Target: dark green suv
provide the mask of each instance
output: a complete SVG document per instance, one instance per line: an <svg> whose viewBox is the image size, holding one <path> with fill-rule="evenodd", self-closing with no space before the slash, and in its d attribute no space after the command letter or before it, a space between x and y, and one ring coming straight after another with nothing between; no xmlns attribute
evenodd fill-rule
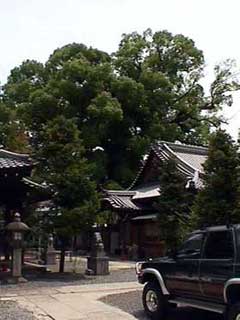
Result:
<svg viewBox="0 0 240 320"><path fill-rule="evenodd" d="M200 309L212 311L220 314L224 314L227 320L240 320L240 225L234 225L232 226L221 226L211 227L193 232L189 237L182 245L177 252L172 253L165 257L137 263L136 268L138 279L141 284L145 284L143 291L143 305L146 312L152 319L163 319L167 312L169 306L185 305Z"/></svg>

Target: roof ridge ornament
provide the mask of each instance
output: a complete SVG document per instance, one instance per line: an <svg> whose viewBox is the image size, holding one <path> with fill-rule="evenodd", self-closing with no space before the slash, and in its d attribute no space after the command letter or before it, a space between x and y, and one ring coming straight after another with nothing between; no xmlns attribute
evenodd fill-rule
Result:
<svg viewBox="0 0 240 320"><path fill-rule="evenodd" d="M200 181L199 170L196 169L193 177L189 177L189 178L185 187L187 189L198 189L200 184L202 183Z"/></svg>

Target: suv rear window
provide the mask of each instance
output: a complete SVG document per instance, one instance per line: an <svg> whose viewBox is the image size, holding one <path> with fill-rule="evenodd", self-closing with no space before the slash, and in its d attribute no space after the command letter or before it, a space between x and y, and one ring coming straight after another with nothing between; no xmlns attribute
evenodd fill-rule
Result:
<svg viewBox="0 0 240 320"><path fill-rule="evenodd" d="M211 232L209 233L206 241L204 257L206 259L230 259L234 257L234 252L233 237L231 229L226 231L221 231Z"/></svg>

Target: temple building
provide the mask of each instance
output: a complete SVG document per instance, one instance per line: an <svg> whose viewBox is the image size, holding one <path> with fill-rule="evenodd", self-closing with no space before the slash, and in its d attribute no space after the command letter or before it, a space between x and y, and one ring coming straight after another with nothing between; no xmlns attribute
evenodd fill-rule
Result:
<svg viewBox="0 0 240 320"><path fill-rule="evenodd" d="M40 202L49 198L47 188L31 180L32 171L35 165L34 161L26 154L21 154L8 151L0 147L0 254L4 254L8 246L4 230L5 225L12 221L15 213L19 212L24 220L28 214L25 207L26 202L31 203Z"/></svg>
<svg viewBox="0 0 240 320"><path fill-rule="evenodd" d="M198 189L202 187L203 164L207 157L207 148L198 146L186 145L178 143L172 143L161 141L152 146L131 186L126 190L104 190L103 206L111 210L113 217L113 223L109 229L109 234L105 238L105 242L108 249L111 254L128 254L128 257L138 258L151 257L162 255L164 250L164 244L161 240L159 228L157 221L157 214L153 207L154 202L160 194L160 187L158 179L158 171L164 161L171 159L175 159L179 171L186 179L187 183L186 188L190 185Z"/></svg>

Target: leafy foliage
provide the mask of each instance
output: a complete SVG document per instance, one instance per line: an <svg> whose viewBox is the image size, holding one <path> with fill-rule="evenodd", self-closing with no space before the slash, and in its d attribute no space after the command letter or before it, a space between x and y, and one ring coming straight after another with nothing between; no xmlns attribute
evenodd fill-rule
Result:
<svg viewBox="0 0 240 320"><path fill-rule="evenodd" d="M122 186L128 185L134 177L140 160L151 142L157 140L178 141L195 144L207 143L211 126L219 126L222 120L217 114L222 106L231 104L231 92L239 88L238 82L233 76L230 62L215 68L216 77L210 88L210 96L205 96L201 81L203 75L204 59L202 51L197 48L192 40L182 35L174 35L166 31L154 32L147 30L142 34L134 33L124 35L116 52L111 56L104 52L81 44L74 43L55 50L44 66L36 61L27 60L20 66L13 69L3 90L3 98L8 107L15 109L18 119L32 134L31 143L34 149L41 149L41 138L39 134L48 123L60 115L68 119L76 118L76 124L81 133L82 143L86 151L86 156L92 167L93 176L97 183L105 184L110 180Z"/></svg>
<svg viewBox="0 0 240 320"><path fill-rule="evenodd" d="M240 161L238 151L238 146L233 141L230 135L228 135L224 130L219 130L211 135L208 153L208 158L204 165L204 174L203 178L204 188L199 192L194 205L194 213L198 226L209 225L232 223L239 222L240 213L239 209L240 191L239 187Z"/></svg>
<svg viewBox="0 0 240 320"><path fill-rule="evenodd" d="M62 236L76 235L84 228L91 227L95 220L99 205L96 187L91 175L91 168L84 157L84 151L77 127L73 119L65 119L62 115L49 122L41 132L41 138L42 148L37 152L36 157L40 159L40 172L42 177L46 181L48 185L52 186L53 192L54 209L52 213L52 221L55 231Z"/></svg>
<svg viewBox="0 0 240 320"><path fill-rule="evenodd" d="M0 99L0 145L5 146L8 150L18 152L27 152L30 150L28 140L28 136L24 125L20 122L19 121L15 111L7 107L5 103L3 103Z"/></svg>
<svg viewBox="0 0 240 320"><path fill-rule="evenodd" d="M162 163L160 171L159 179L160 187L160 196L155 204L155 208L157 209L160 228L160 234L162 238L166 241L167 247L172 249L176 249L178 245L184 237L186 232L188 228L187 221L189 217L191 208L195 194L195 190L186 189L187 181L181 174L177 168L175 160L171 159L171 160Z"/></svg>

